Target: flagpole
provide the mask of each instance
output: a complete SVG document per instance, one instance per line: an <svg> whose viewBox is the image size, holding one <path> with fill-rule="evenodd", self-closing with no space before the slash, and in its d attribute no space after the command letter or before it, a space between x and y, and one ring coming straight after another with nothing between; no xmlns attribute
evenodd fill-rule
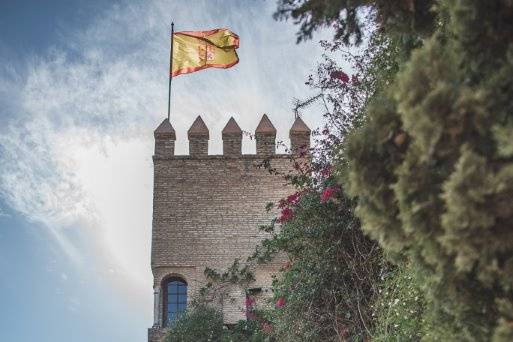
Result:
<svg viewBox="0 0 513 342"><path fill-rule="evenodd" d="M168 121L170 121L170 115L171 95L172 75L173 51L173 40L174 28L174 24L172 21L171 26L171 39L170 56L170 60L169 79L168 98L168 114L167 112Z"/></svg>

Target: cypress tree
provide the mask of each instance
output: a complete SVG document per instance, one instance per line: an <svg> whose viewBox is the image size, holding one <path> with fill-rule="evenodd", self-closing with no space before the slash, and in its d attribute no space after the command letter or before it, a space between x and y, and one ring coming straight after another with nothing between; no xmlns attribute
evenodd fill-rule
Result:
<svg viewBox="0 0 513 342"><path fill-rule="evenodd" d="M357 213L362 220L364 230L377 240L396 260L407 256L417 269L435 311L445 320L449 317L455 333L463 340L513 341L513 2L506 0L440 0L431 9L435 16L436 27L430 36L422 39L422 46L415 48L389 87L376 94L368 106L366 123L348 138L345 151L348 171L343 181L351 194L359 198Z"/></svg>

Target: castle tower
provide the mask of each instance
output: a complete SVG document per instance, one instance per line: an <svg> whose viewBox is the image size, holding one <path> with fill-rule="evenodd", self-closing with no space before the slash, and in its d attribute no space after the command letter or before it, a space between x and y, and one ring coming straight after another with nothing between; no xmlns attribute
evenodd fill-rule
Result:
<svg viewBox="0 0 513 342"><path fill-rule="evenodd" d="M253 252L257 243L266 237L267 233L260 231L258 227L269 223L274 213L267 213L264 208L268 202L275 202L293 192L281 176L275 175L258 166L264 159L268 159L272 167L281 173L288 173L292 168L289 154L275 154L276 129L265 114L255 132L257 148L257 154L241 154L242 130L232 117L222 131L223 155L208 155L209 130L201 117L197 117L188 131L189 155L174 155L174 147L176 138L174 129L166 118L155 131L153 219L152 232L151 266L154 279L154 323L148 334L148 341L153 342L163 341L168 323L186 308L191 299L206 282L203 272L206 267L218 270L227 269L237 257L243 261ZM245 293L234 286L219 304L226 325L245 318ZM272 274L277 272L282 265L282 260L257 267L253 287L255 293L265 293L271 286ZM293 147L310 146L310 131L303 121L296 120L290 132Z"/></svg>

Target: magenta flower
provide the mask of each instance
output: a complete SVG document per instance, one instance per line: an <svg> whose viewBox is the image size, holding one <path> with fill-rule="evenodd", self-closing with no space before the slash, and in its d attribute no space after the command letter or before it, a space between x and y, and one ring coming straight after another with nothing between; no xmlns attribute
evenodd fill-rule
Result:
<svg viewBox="0 0 513 342"><path fill-rule="evenodd" d="M255 303L255 300L252 298L248 296L247 298L246 296L245 304L247 308L251 308Z"/></svg>
<svg viewBox="0 0 513 342"><path fill-rule="evenodd" d="M293 194L288 196L287 198L287 202L290 204L295 205L298 203L300 197L300 193L298 192L297 192Z"/></svg>
<svg viewBox="0 0 513 342"><path fill-rule="evenodd" d="M322 203L326 203L330 198L334 197L339 190L338 188L334 187L327 187L323 192L320 197L320 202Z"/></svg>
<svg viewBox="0 0 513 342"><path fill-rule="evenodd" d="M339 80L344 83L350 82L349 81L349 76L344 72L340 70L336 71L334 71L330 73L330 77L333 79L335 79Z"/></svg>
<svg viewBox="0 0 513 342"><path fill-rule="evenodd" d="M279 219L277 220L281 223L288 221L293 218L293 213L292 209L288 208L283 208L281 212L281 215Z"/></svg>
<svg viewBox="0 0 513 342"><path fill-rule="evenodd" d="M285 299L284 297L280 297L277 301L276 303L276 307L279 308L281 308L285 306Z"/></svg>

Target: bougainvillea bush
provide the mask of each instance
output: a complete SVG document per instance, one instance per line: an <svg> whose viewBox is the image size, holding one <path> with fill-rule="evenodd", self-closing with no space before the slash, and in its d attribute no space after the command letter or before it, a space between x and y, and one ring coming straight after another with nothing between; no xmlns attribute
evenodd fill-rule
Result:
<svg viewBox="0 0 513 342"><path fill-rule="evenodd" d="M218 309L206 304L195 301L171 326L168 334L166 338L166 342L198 342L202 341L209 342L271 342L273 341L269 335L265 330L261 328L261 324L257 320L240 321L235 325L228 327L223 324L223 315Z"/></svg>
<svg viewBox="0 0 513 342"><path fill-rule="evenodd" d="M376 320L372 317L373 307L379 296L378 290L385 275L391 271L391 265L384 261L383 254L377 243L366 237L354 212L357 201L347 196L344 185L336 182L337 176L333 172L335 163L343 163L339 149L348 133L364 122L364 108L369 98L380 84L373 71L390 59L383 58L393 49L388 43L376 36L371 36L372 44L358 56L348 53L340 42L321 42L326 52L315 73L308 78L307 84L319 92L316 96L296 103L294 110L299 116L301 109L318 100L324 104L325 127L315 133L316 145L306 154L300 154L293 162L296 169L290 174L283 175L297 190L274 205L278 212L276 219L270 225L261 228L273 234L271 238L263 241L251 261L268 262L276 252L285 253L290 260L273 284L275 309L267 311L263 318L273 327L271 335L279 341L363 341L372 337ZM340 53L353 67L352 71L342 69L332 57L333 53ZM386 68L385 74L392 73L391 68Z"/></svg>
<svg viewBox="0 0 513 342"><path fill-rule="evenodd" d="M342 189L331 183L331 178L327 178L321 183L319 188L303 188L299 193L297 200L291 201L286 199L280 203L281 213L278 218L281 226L272 239L265 242L265 248L259 250L258 257L265 259L268 250L285 252L289 259L282 273L273 284L275 307L268 312L266 317L272 326L272 335L279 341L323 341L362 340L370 335L373 328L371 304L376 300L378 280L387 267L382 261L381 251L376 243L365 237L360 229L358 221L353 214L354 202L345 196Z"/></svg>

